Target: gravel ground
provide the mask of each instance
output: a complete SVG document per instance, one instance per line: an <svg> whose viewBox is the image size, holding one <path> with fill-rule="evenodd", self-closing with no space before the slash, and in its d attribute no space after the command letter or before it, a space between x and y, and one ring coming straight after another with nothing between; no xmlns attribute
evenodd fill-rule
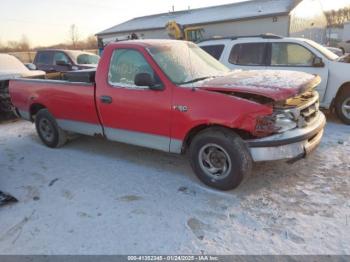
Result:
<svg viewBox="0 0 350 262"><path fill-rule="evenodd" d="M239 189L229 192L219 192L203 186L194 175L185 157L167 154L151 150L110 142L95 138L81 137L71 142L61 149L50 149L43 146L36 135L34 126L27 122L19 121L0 125L0 189L9 192L19 199L20 203L0 208L0 254L196 254L350 254L350 127L330 120L322 144L313 155L292 165L283 162L263 163L255 166L254 173Z"/></svg>

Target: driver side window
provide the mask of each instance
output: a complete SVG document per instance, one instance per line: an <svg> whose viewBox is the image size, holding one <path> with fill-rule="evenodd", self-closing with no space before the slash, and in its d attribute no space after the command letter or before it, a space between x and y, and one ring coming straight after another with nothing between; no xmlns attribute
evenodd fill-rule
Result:
<svg viewBox="0 0 350 262"><path fill-rule="evenodd" d="M156 79L155 74L153 70L144 57L141 53L135 50L129 49L116 49L113 54L110 65L108 77L108 81L112 86L130 88L139 88L143 89L146 87L135 86L135 76L140 73L147 73Z"/></svg>
<svg viewBox="0 0 350 262"><path fill-rule="evenodd" d="M290 43L272 43L271 58L271 66L297 66L312 67L314 62L315 56L314 54L304 47L298 44Z"/></svg>

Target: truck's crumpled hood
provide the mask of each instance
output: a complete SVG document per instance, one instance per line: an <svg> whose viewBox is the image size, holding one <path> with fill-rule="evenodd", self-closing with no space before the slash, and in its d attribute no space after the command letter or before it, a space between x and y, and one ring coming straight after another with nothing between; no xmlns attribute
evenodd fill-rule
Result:
<svg viewBox="0 0 350 262"><path fill-rule="evenodd" d="M202 81L194 84L195 87L211 91L232 92L252 94L264 96L276 101L286 100L287 99L298 95L310 89L314 88L320 84L321 80L319 76L309 74L301 72L289 71L263 70L252 70L248 71L236 70L227 75Z"/></svg>

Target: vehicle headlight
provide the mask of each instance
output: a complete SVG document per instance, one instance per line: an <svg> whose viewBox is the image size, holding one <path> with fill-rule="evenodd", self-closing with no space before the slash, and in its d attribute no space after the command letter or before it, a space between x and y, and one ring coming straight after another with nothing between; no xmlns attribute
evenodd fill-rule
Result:
<svg viewBox="0 0 350 262"><path fill-rule="evenodd" d="M265 116L259 117L256 120L256 126L255 130L254 135L261 137L269 135L278 133L282 133L293 129L297 127L297 122L293 113L287 111L285 112L277 112L272 115Z"/></svg>
<svg viewBox="0 0 350 262"><path fill-rule="evenodd" d="M275 126L278 130L278 133L282 133L295 128L297 127L297 123L294 119L294 117L291 113L287 112L283 113L280 113L275 116Z"/></svg>

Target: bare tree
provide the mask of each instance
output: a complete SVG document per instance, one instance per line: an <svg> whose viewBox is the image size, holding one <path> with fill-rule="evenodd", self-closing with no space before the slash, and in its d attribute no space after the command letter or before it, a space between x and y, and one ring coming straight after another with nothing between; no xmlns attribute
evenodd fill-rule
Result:
<svg viewBox="0 0 350 262"><path fill-rule="evenodd" d="M92 36L87 37L85 41L84 40L85 47L83 48L90 49L95 49L99 48L97 46L97 39L96 37L92 35Z"/></svg>
<svg viewBox="0 0 350 262"><path fill-rule="evenodd" d="M345 22L350 21L350 6L337 10L333 10L326 12L326 14L328 25L329 28L336 27L341 27L343 26Z"/></svg>
<svg viewBox="0 0 350 262"><path fill-rule="evenodd" d="M72 44L73 48L76 48L79 40L79 34L77 26L74 24L73 23L70 27L69 33L69 37Z"/></svg>
<svg viewBox="0 0 350 262"><path fill-rule="evenodd" d="M26 35L22 35L22 37L18 44L18 49L21 51L29 51L30 49L30 44L29 40Z"/></svg>

